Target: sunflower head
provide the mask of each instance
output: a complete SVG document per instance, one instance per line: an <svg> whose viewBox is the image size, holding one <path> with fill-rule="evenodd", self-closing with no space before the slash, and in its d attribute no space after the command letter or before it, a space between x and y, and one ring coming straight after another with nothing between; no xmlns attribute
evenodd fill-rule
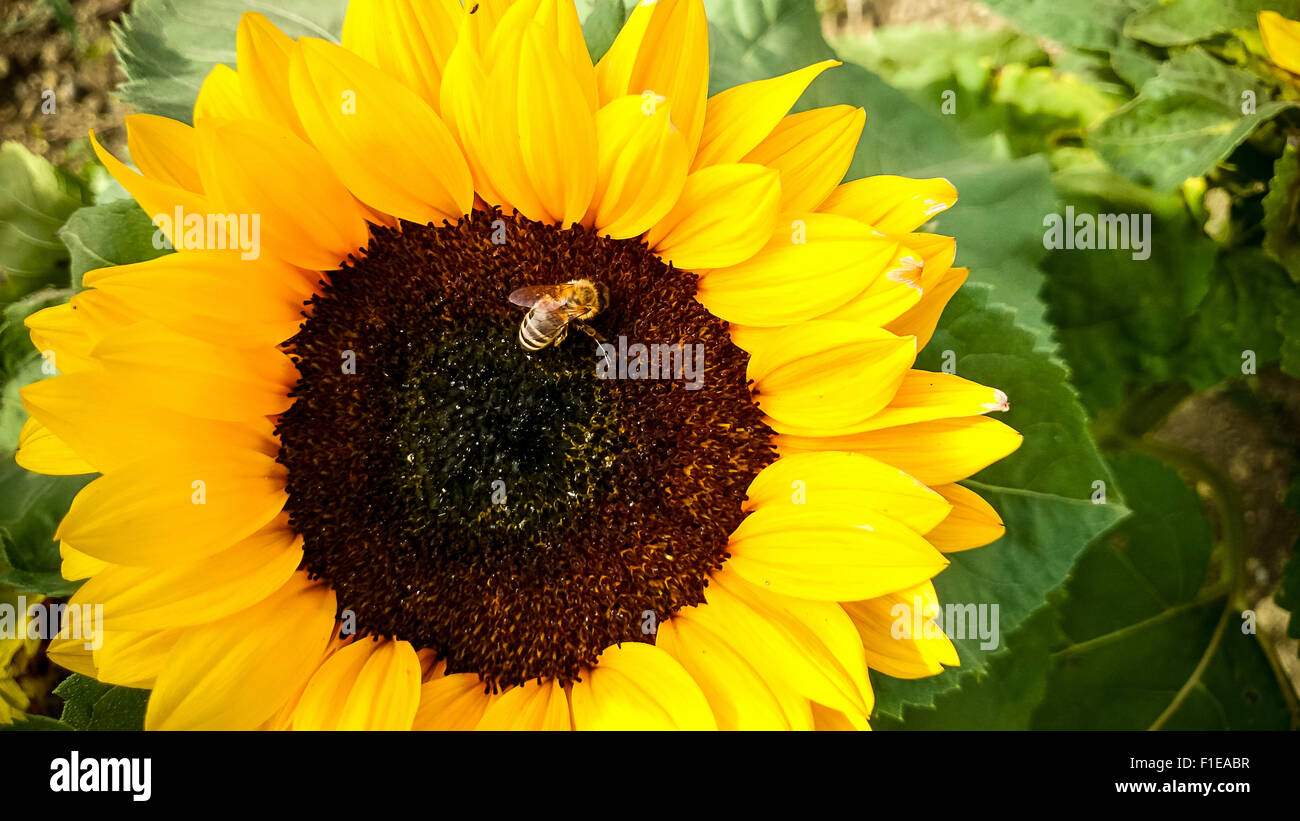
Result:
<svg viewBox="0 0 1300 821"><path fill-rule="evenodd" d="M1012 451L1020 436L985 414L1008 409L1001 391L912 366L966 270L954 267L954 241L917 230L957 198L948 181L876 176L843 184L865 116L847 105L787 113L831 61L708 96L708 30L700 0L639 3L608 53L593 65L573 5L563 0L351 2L340 43L286 36L259 13L242 18L236 67L217 66L201 87L192 126L145 114L127 118L134 172L94 143L101 159L168 237L177 254L88 273L82 293L29 319L34 344L53 355L61 374L28 387L20 463L43 473L100 473L76 498L58 532L67 578L86 580L72 601L105 606L96 650L65 640L50 648L56 661L107 682L150 688L149 728L864 728L873 704L867 669L907 678L935 674L958 658L943 634L896 636L895 608L937 602L930 580L948 564L944 554L993 542L1003 531L996 512L958 481ZM573 281L589 281L600 301L563 295ZM518 305L520 288L548 296Z"/></svg>

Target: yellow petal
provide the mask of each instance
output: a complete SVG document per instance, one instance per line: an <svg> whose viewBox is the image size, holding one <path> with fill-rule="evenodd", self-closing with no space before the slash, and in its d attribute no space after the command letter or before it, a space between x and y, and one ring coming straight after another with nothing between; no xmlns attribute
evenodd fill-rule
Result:
<svg viewBox="0 0 1300 821"><path fill-rule="evenodd" d="M779 170L781 174L782 200L781 209L786 212L812 210L828 197L842 179L851 164L865 121L865 110L842 105L816 109L786 116L766 138L742 158L742 162L759 164Z"/></svg>
<svg viewBox="0 0 1300 821"><path fill-rule="evenodd" d="M303 305L312 296L312 288L295 269L270 256L242 261L236 253L221 251L194 251L181 254L170 254L145 262L100 269L86 273L83 285L127 302L140 315L159 322L175 332L225 346L238 348L275 347L296 333L303 320Z"/></svg>
<svg viewBox="0 0 1300 821"><path fill-rule="evenodd" d="M491 700L485 691L485 684L477 675L468 673L445 675L445 664L439 663L431 672L421 688L419 708L413 723L413 730L472 730L482 718Z"/></svg>
<svg viewBox="0 0 1300 821"><path fill-rule="evenodd" d="M69 302L40 310L26 318L25 324L29 329L33 345L41 352L44 359L42 370L45 374L83 374L102 371L102 366L92 355L96 345L108 334L135 323L140 317L134 307L115 296L90 289L75 294Z"/></svg>
<svg viewBox="0 0 1300 821"><path fill-rule="evenodd" d="M241 17L237 31L237 75L240 82L241 96L252 117L291 130L300 137L306 137L294 108L289 80L290 59L294 41L282 32L262 14L255 12L245 12Z"/></svg>
<svg viewBox="0 0 1300 821"><path fill-rule="evenodd" d="M492 29L490 36L484 39L485 28L480 24L477 34L470 34L471 38L480 43L487 42L486 47L480 47L480 52L490 65L495 65L510 48L520 30L525 29L538 33L545 42L554 46L562 64L577 85L575 90L589 112L595 112L598 108L595 73L582 31L576 6L567 0L508 0L506 9ZM471 16L471 21L478 17L476 13Z"/></svg>
<svg viewBox="0 0 1300 821"><path fill-rule="evenodd" d="M684 137L670 123L668 106L647 106L643 98L629 95L615 99L601 109L596 118L598 156L595 192L586 220L603 234L618 239L639 236L665 217L674 206L686 182L688 158Z"/></svg>
<svg viewBox="0 0 1300 821"><path fill-rule="evenodd" d="M55 638L51 640L46 650L46 654L52 662L70 671L94 678L98 675L93 658L93 652L84 638L76 637L74 638Z"/></svg>
<svg viewBox="0 0 1300 821"><path fill-rule="evenodd" d="M1003 392L951 374L914 370L909 370L884 408L870 417L850 426L834 429L827 426L798 426L774 420L773 426L779 433L800 436L842 436L925 421L978 415L1009 410L1009 400Z"/></svg>
<svg viewBox="0 0 1300 821"><path fill-rule="evenodd" d="M410 89L344 49L314 38L303 38L294 50L289 73L295 102L304 129L337 176L358 199L381 212L418 223L455 221L472 207L473 189L469 169L454 138L431 107Z"/></svg>
<svg viewBox="0 0 1300 821"><path fill-rule="evenodd" d="M283 467L264 454L249 452L232 452L198 459L175 453L171 458L135 462L91 481L74 499L55 536L91 556L114 563L136 566L166 566L196 561L212 555L251 535L279 513L285 502Z"/></svg>
<svg viewBox="0 0 1300 821"><path fill-rule="evenodd" d="M101 648L94 650L96 677L104 683L136 688L151 688L165 665L170 652L184 633L181 628L137 632L103 631ZM80 597L74 597L74 603Z"/></svg>
<svg viewBox="0 0 1300 821"><path fill-rule="evenodd" d="M739 325L780 326L812 319L835 309L870 287L875 291L910 290L905 286L886 279L890 264L900 253L897 241L875 233L869 226L844 217L813 213L782 214L762 251L743 261L710 272L699 281L698 300L715 315ZM740 166L714 166L692 175L705 174L715 169Z"/></svg>
<svg viewBox="0 0 1300 821"><path fill-rule="evenodd" d="M683 609L674 614L671 620L659 625L655 645L677 660L705 694L720 730L811 730L812 721L809 703L782 680L770 680L764 677L745 656L743 649L733 645L724 622L715 616L711 605Z"/></svg>
<svg viewBox="0 0 1300 821"><path fill-rule="evenodd" d="M195 104L193 119L196 124L202 119L245 119L253 116L244 100L238 75L230 66L218 62L208 74L201 85Z"/></svg>
<svg viewBox="0 0 1300 821"><path fill-rule="evenodd" d="M85 321L84 312L79 312L76 306L69 302L42 309L28 316L23 322L29 330L33 346L43 354L43 372L53 368L57 373L81 373L98 370L99 366L90 355L100 336Z"/></svg>
<svg viewBox="0 0 1300 821"><path fill-rule="evenodd" d="M730 164L712 166L689 175L677 202L665 217L648 232L644 240L664 261L682 269L713 268L735 265L754 255L767 243L777 217L780 194L779 172L752 164Z"/></svg>
<svg viewBox="0 0 1300 821"><path fill-rule="evenodd" d="M343 47L356 54L398 80L425 100L434 110L438 110L442 74L457 39L462 8L456 0L352 0L347 7L341 38Z"/></svg>
<svg viewBox="0 0 1300 821"><path fill-rule="evenodd" d="M1270 58L1278 66L1294 74L1300 74L1300 22L1287 19L1274 11L1263 11L1258 14L1258 22L1261 36Z"/></svg>
<svg viewBox="0 0 1300 821"><path fill-rule="evenodd" d="M314 673L300 699L294 714L293 725L294 730L410 730L415 716L420 697L420 667L416 652L406 641L375 641L366 639L357 641L337 651Z"/></svg>
<svg viewBox="0 0 1300 821"><path fill-rule="evenodd" d="M518 129L512 136L518 143L523 166L550 219L566 226L581 221L591 203L595 188L596 131L594 117L580 86L559 50L540 25L532 24L526 28L521 41L517 83Z"/></svg>
<svg viewBox="0 0 1300 821"><path fill-rule="evenodd" d="M497 31L508 12L518 4L518 0L478 0L478 2L462 4L460 42L468 42L477 50L483 51L493 35ZM531 1L536 4L537 0Z"/></svg>
<svg viewBox="0 0 1300 821"><path fill-rule="evenodd" d="M488 74L480 56L466 37L462 37L453 50L444 72L440 93L441 113L444 121L458 141L471 172L476 193L487 203L503 207L508 213L510 204L493 185L486 161L494 158L487 143L486 135L491 124L488 119L489 103L480 91L488 85Z"/></svg>
<svg viewBox="0 0 1300 821"><path fill-rule="evenodd" d="M814 320L785 328L769 345L753 353L746 370L755 402L768 416L799 428L837 428L855 425L877 412L893 397L916 356L915 340L910 337L897 337L885 331L833 320Z"/></svg>
<svg viewBox="0 0 1300 821"><path fill-rule="evenodd" d="M483 730L567 731L572 728L569 706L564 688L555 680L548 680L541 683L529 682L511 689L492 698L475 729Z"/></svg>
<svg viewBox="0 0 1300 821"><path fill-rule="evenodd" d="M666 652L652 645L636 642L630 642L606 648L582 680L572 686L573 727L578 730L716 730L716 722L705 696L686 670Z"/></svg>
<svg viewBox="0 0 1300 821"><path fill-rule="evenodd" d="M114 157L101 146L92 130L89 135L92 147L97 157L118 183L122 185L156 225L160 224L159 215L168 217L167 237L175 246L182 227L170 218L178 208L184 214L204 215L212 211L206 197L186 189L153 179L135 172Z"/></svg>
<svg viewBox="0 0 1300 821"><path fill-rule="evenodd" d="M916 257L912 250L900 245L895 256L886 266L883 275L876 278L860 293L842 305L824 314L819 318L849 321L875 327L887 326L919 303L923 297L924 263Z"/></svg>
<svg viewBox="0 0 1300 821"><path fill-rule="evenodd" d="M77 373L35 382L21 389L20 394L28 411L99 472L107 472L140 459L164 458L180 450L202 448L218 453L228 450L250 450L273 456L279 451L269 421L263 419L245 423L224 422L193 417L140 401L104 373Z"/></svg>
<svg viewBox="0 0 1300 821"><path fill-rule="evenodd" d="M941 235L914 232L898 237L903 246L921 257L923 261L923 271L920 278L920 284L923 291L927 292L934 287L953 265L956 252L956 242L953 238Z"/></svg>
<svg viewBox="0 0 1300 821"><path fill-rule="evenodd" d="M128 148L131 158L144 175L167 185L199 193L204 192L197 168L194 128L174 120L149 114L135 114L124 117L128 133Z"/></svg>
<svg viewBox="0 0 1300 821"><path fill-rule="evenodd" d="M88 330L90 338L98 342L111 333L134 324L141 319L139 312L128 301L91 289L86 289L75 294L70 300L70 304Z"/></svg>
<svg viewBox="0 0 1300 821"><path fill-rule="evenodd" d="M824 601L849 601L875 597L930 579L948 565L948 561L918 533L880 513L856 507L794 505L782 507L763 507L749 514L730 537L728 549L732 555L726 566L746 581L777 594Z"/></svg>
<svg viewBox="0 0 1300 821"><path fill-rule="evenodd" d="M774 438L780 454L810 451L833 450L859 452L895 466L930 486L950 483L969 476L1016 450L1024 437L1005 424L986 417L964 417L923 422L844 436L806 437L781 434Z"/></svg>
<svg viewBox="0 0 1300 821"><path fill-rule="evenodd" d="M699 0L659 0L651 5L639 4L607 53L596 66L601 105L626 94L651 95L649 99L662 100L671 106L673 122L684 135L689 153L694 156L704 128L708 80L708 30L703 3Z"/></svg>
<svg viewBox="0 0 1300 821"><path fill-rule="evenodd" d="M287 517L283 515L247 538L205 559L165 568L112 566L98 573L79 589L78 595L91 602L102 603L105 608L104 627L110 630L137 631L192 625L216 620L253 605L280 589L294 573L302 558L302 541L288 526Z"/></svg>
<svg viewBox="0 0 1300 821"><path fill-rule="evenodd" d="M521 137L525 119L548 102L525 99L521 92L523 54L525 33L533 25L526 15L507 15L495 35L493 53L496 57L486 75L487 87L494 89L494 100L482 104L475 144L468 143L469 136L462 133L462 143L467 155L477 157L490 182L490 191L498 192L504 199L499 202L489 200L482 189L477 192L490 204L500 206L508 213L512 207L531 219L546 222L556 221L558 216L549 211L544 200L546 193L538 190L527 168ZM458 60L459 54L453 53L450 79L471 76L473 60ZM543 121L538 125L532 145L536 145L540 132L553 122L548 112L540 112ZM471 94L481 94L481 86L467 90ZM588 121L594 133L594 126L587 111Z"/></svg>
<svg viewBox="0 0 1300 821"><path fill-rule="evenodd" d="M828 68L840 65L837 60L827 60L777 77L740 84L708 98L705 123L700 144L692 166L693 171L710 165L738 162L762 143L769 136L812 81Z"/></svg>
<svg viewBox="0 0 1300 821"><path fill-rule="evenodd" d="M780 458L762 470L749 486L743 510L750 511L763 507L779 507L793 505L856 507L881 513L922 534L930 531L950 513L952 506L940 494L895 468L861 454L830 452L796 454Z"/></svg>
<svg viewBox="0 0 1300 821"><path fill-rule="evenodd" d="M595 72L583 32L576 5L568 0L540 0L533 19L541 25L547 40L555 44L575 80L589 111L595 112L599 107Z"/></svg>
<svg viewBox="0 0 1300 821"><path fill-rule="evenodd" d="M839 709L864 716L871 711L873 699L860 639L851 621L837 603L807 600L778 595L768 590L755 587L737 575L727 564L713 579L706 592L707 608L712 610L719 627L759 672L769 679L783 681L806 698L835 706Z"/></svg>
<svg viewBox="0 0 1300 821"><path fill-rule="evenodd" d="M17 464L27 470L48 475L77 475L97 472L94 468L34 417L29 417L19 432L17 452L14 459Z"/></svg>
<svg viewBox="0 0 1300 821"><path fill-rule="evenodd" d="M335 631L331 635L324 652L315 659L307 676L297 688L266 721L259 725L259 729L269 731L292 731L295 713L303 693L312 676L339 651L353 643L355 635L340 636L337 621Z"/></svg>
<svg viewBox="0 0 1300 821"><path fill-rule="evenodd" d="M651 18L659 3L637 3L609 48L596 65L596 72L599 100L602 106L625 95L639 93L630 89L631 75Z"/></svg>
<svg viewBox="0 0 1300 821"><path fill-rule="evenodd" d="M957 199L957 191L949 181L943 178L917 179L891 175L877 175L849 182L839 186L820 207L822 211L848 216L870 224L883 233L894 235L913 231L953 205Z"/></svg>
<svg viewBox="0 0 1300 821"><path fill-rule="evenodd" d="M866 601L843 603L844 607L860 633L869 667L896 678L912 679L937 675L947 666L958 666L960 662L954 646L935 620L942 612L932 583L927 581L917 586Z"/></svg>
<svg viewBox="0 0 1300 821"><path fill-rule="evenodd" d="M932 288L928 288L916 304L896 319L888 323L885 327L898 335L916 335L919 348L924 348L931 338L944 308L950 299L967 279L968 270L964 268L949 268Z"/></svg>
<svg viewBox="0 0 1300 821"><path fill-rule="evenodd" d="M866 716L859 714L845 713L816 702L811 704L814 721L814 729L818 731L866 731L871 729Z"/></svg>
<svg viewBox="0 0 1300 821"><path fill-rule="evenodd" d="M276 594L257 605L220 620L187 630L171 651L165 668L159 675L146 712L145 729L239 730L255 728L267 719L302 686L324 652L335 626L336 601L334 593L325 585L309 581L305 572L299 572Z"/></svg>
<svg viewBox="0 0 1300 821"><path fill-rule="evenodd" d="M78 580L88 578L112 566L108 563L90 556L73 548L65 542L60 542L61 574L66 580Z"/></svg>
<svg viewBox="0 0 1300 821"><path fill-rule="evenodd" d="M934 490L943 496L952 506L952 512L925 536L939 550L948 553L980 547L996 541L1005 533L1005 526L1000 516L992 506L975 492L958 484L938 485Z"/></svg>
<svg viewBox="0 0 1300 821"><path fill-rule="evenodd" d="M1008 411L1010 407L1007 395L1003 392L951 374L911 370L906 376L888 406L872 419L872 427L890 427L913 422Z"/></svg>
<svg viewBox="0 0 1300 821"><path fill-rule="evenodd" d="M133 392L138 401L150 402L198 417L230 421L253 419L282 412L293 403L287 392L297 383L298 373L291 360L276 348L233 350L179 334L151 321L144 321L110 334L94 348L93 355L120 386Z"/></svg>
<svg viewBox="0 0 1300 821"><path fill-rule="evenodd" d="M204 189L221 213L257 215L260 222L261 253L270 253L291 264L311 270L331 270L368 241L368 229L361 206L338 179L318 151L294 133L271 124L250 120L239 120L198 127Z"/></svg>

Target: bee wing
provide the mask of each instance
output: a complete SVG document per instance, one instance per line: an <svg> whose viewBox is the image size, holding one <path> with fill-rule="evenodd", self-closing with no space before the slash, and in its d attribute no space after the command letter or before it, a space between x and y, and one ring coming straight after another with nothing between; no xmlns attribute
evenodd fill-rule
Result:
<svg viewBox="0 0 1300 821"><path fill-rule="evenodd" d="M522 287L512 291L508 298L510 303L531 309L544 301L557 302L562 285L535 285Z"/></svg>

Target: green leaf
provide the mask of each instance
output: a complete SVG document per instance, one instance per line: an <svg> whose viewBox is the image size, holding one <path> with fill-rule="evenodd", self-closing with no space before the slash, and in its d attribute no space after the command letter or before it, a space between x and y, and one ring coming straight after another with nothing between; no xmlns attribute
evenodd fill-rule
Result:
<svg viewBox="0 0 1300 821"><path fill-rule="evenodd" d="M1041 606L1049 592L1063 584L1076 558L1096 536L1118 523L1128 512L1114 492L1104 505L1091 502L1095 482L1113 483L1110 472L1089 436L1086 417L1078 403L1061 362L1037 347L1037 336L1017 325L1008 309L990 305L988 286L967 286L952 299L937 332L917 363L919 368L938 370L945 350L954 352L957 375L1003 389L1010 396L1011 410L1000 418L1025 436L1021 449L966 482L996 508L1008 527L1006 535L993 545L949 555L952 563L934 581L941 603L998 605L1000 635L1008 636ZM962 665L935 677L906 682L873 674L878 716L899 717L905 704L929 705L940 695L983 673L992 651L981 649L979 638L954 639Z"/></svg>
<svg viewBox="0 0 1300 821"><path fill-rule="evenodd" d="M576 0L576 5L591 59L594 63L604 56L636 4L636 0Z"/></svg>
<svg viewBox="0 0 1300 821"><path fill-rule="evenodd" d="M1251 372L1244 367L1248 356L1257 366L1278 361L1282 353L1283 340L1275 314L1278 308L1297 298L1296 287L1281 268L1256 247L1246 247L1219 254L1212 272L1209 292L1192 313L1187 343L1176 368L1194 387L1207 388L1227 378L1237 378Z"/></svg>
<svg viewBox="0 0 1300 821"><path fill-rule="evenodd" d="M960 687L939 695L932 706L909 706L904 711L902 720L882 715L873 724L873 729L942 730L1025 730L1030 728L1033 710L1045 695L1050 664L1050 651L1062 641L1057 611L1048 605L1036 612L1006 640L1004 647L991 656L986 669L962 676Z"/></svg>
<svg viewBox="0 0 1300 821"><path fill-rule="evenodd" d="M938 83L977 91L989 85L998 67L1013 64L1045 65L1047 57L1035 39L1007 29L995 30L923 24L880 27L865 36L848 34L833 38L831 44L842 57L862 65L898 88L913 89L932 87Z"/></svg>
<svg viewBox="0 0 1300 821"><path fill-rule="evenodd" d="M1300 378L1300 292L1289 290L1279 296L1278 304L1277 328L1282 337L1280 357L1282 370L1289 375Z"/></svg>
<svg viewBox="0 0 1300 821"><path fill-rule="evenodd" d="M1176 365L1189 341L1189 318L1209 291L1216 246L1201 231L1178 196L1157 194L1139 187L1093 163L1082 162L1061 172L1056 179L1065 204L1077 214L1151 214L1149 259L1133 259L1134 251L1122 249L1054 250L1042 264L1049 275L1043 294L1057 339L1085 405L1093 412L1118 406L1127 386L1178 378Z"/></svg>
<svg viewBox="0 0 1300 821"><path fill-rule="evenodd" d="M1123 40L1109 55L1109 62L1115 74L1134 89L1138 89L1158 74L1162 61L1142 44L1129 40Z"/></svg>
<svg viewBox="0 0 1300 821"><path fill-rule="evenodd" d="M168 248L157 248L154 244L155 227L141 207L132 200L126 199L82 208L72 215L58 234L70 252L70 273L74 289L80 289L82 278L87 271L153 259L173 251Z"/></svg>
<svg viewBox="0 0 1300 821"><path fill-rule="evenodd" d="M69 731L75 731L76 728L59 720L40 715L21 714L14 717L11 724L0 724L0 732Z"/></svg>
<svg viewBox="0 0 1300 821"><path fill-rule="evenodd" d="M1273 177L1262 203L1264 211L1263 224L1265 231L1263 246L1270 256L1283 266L1294 281L1300 284L1300 150L1289 144L1275 163Z"/></svg>
<svg viewBox="0 0 1300 821"><path fill-rule="evenodd" d="M1098 125L1093 131L1088 142L1122 175L1160 191L1170 191L1187 179L1207 173L1247 138L1258 126L1298 103L1277 101L1261 102L1250 114L1243 114L1243 93L1252 92L1255 100L1267 100L1268 90L1254 74L1224 64L1202 49L1194 48L1177 54L1160 68L1157 76L1146 83L1137 97Z"/></svg>
<svg viewBox="0 0 1300 821"><path fill-rule="evenodd" d="M1181 380L1203 389L1227 379L1242 377L1247 351L1257 367L1276 361L1283 355L1284 334L1278 312L1296 303L1294 287L1280 268L1255 247L1221 251L1204 233L1180 194L1157 194L1084 161L1059 173L1056 180L1066 204L1078 214L1151 214L1149 259L1134 259L1132 251L1122 249L1056 250L1043 262L1049 281L1043 292L1061 349L1087 408L1094 413L1118 407L1127 389Z"/></svg>
<svg viewBox="0 0 1300 821"><path fill-rule="evenodd" d="M1008 162L992 141L962 139L953 118L940 115L939 101L928 111L863 67L848 63L822 74L799 101L796 110L844 103L865 108L868 119L847 179L876 174L947 177L957 186L961 199L956 207L938 217L936 230L958 237L958 264L971 267L971 281L998 285L998 300L1013 306L1026 326L1043 334L1042 345L1051 344L1043 320L1045 309L1038 297L1043 275L1035 263L1043 257L1041 219L1054 203L1046 164L1040 157ZM734 84L776 75L834 56L821 33L820 22L811 6L790 0L721 0L706 5L711 14L712 93Z"/></svg>
<svg viewBox="0 0 1300 821"><path fill-rule="evenodd" d="M969 161L945 164L932 171L951 180L960 194L957 205L937 217L932 231L958 238L958 264L970 267L970 281L995 286L997 301L1015 310L1017 323L1039 335L1039 346L1051 346L1052 332L1046 322L1046 307L1040 296L1045 276L1039 264L1048 253L1043 244L1043 216L1058 209L1048 164L1041 155L1010 161Z"/></svg>
<svg viewBox="0 0 1300 821"><path fill-rule="evenodd" d="M128 80L119 87L119 95L139 112L160 115L191 124L193 105L203 80L216 64L236 65L236 32L241 15L250 9L261 13L290 37L311 36L337 42L348 0L268 0L251 5L247 0L205 0L200 4L177 0L135 0L130 11L115 27L118 59Z"/></svg>
<svg viewBox="0 0 1300 821"><path fill-rule="evenodd" d="M1298 538L1292 549L1292 554L1283 570L1282 577L1274 598L1277 605L1290 613L1286 634L1292 639L1300 639L1300 538ZM1300 512L1300 476L1293 478L1291 487L1286 500L1286 506L1294 512Z"/></svg>
<svg viewBox="0 0 1300 821"><path fill-rule="evenodd" d="M910 173L946 162L976 157L986 159L993 157L990 143L962 141L953 118L940 115L938 100L930 110L916 104L905 94L861 66L848 62L817 77L796 105L794 111L844 103L866 109L866 125L847 176L848 180L875 173ZM782 74L836 56L822 35L819 18L812 4L789 0L705 0L710 20L710 94L715 94L735 85Z"/></svg>
<svg viewBox="0 0 1300 821"><path fill-rule="evenodd" d="M1293 639L1300 639L1300 542L1293 550L1293 554L1284 569L1282 579L1275 597L1276 603L1290 614L1287 629L1287 635Z"/></svg>
<svg viewBox="0 0 1300 821"><path fill-rule="evenodd" d="M1123 39L1124 22L1133 12L1151 4L1154 0L1094 0L1085 6L1053 0L986 0L985 4L996 14L1009 20L1020 29L1028 33L1049 38L1064 46L1112 52Z"/></svg>
<svg viewBox="0 0 1300 821"><path fill-rule="evenodd" d="M952 114L963 137L976 138L998 133L1006 139L1017 157L1041 151L1063 132L1080 129L1105 116L1118 102L1078 74L1047 65L1048 59L1035 40L1008 30L991 31L929 26L905 26L880 28L865 37L853 35L834 39L833 44L843 57L858 62L907 93L920 107L933 109L947 96Z"/></svg>
<svg viewBox="0 0 1300 821"><path fill-rule="evenodd" d="M54 532L73 498L93 476L52 477L31 473L13 464L13 451L0 451L0 517L0 581L26 591L55 596L67 596L74 592L81 583L64 580L59 569L61 562L57 544L53 539Z"/></svg>
<svg viewBox="0 0 1300 821"><path fill-rule="evenodd" d="M1207 39L1219 34L1239 30L1257 31L1256 18L1259 12L1266 10L1276 11L1289 18L1300 17L1300 3L1295 0L1172 0L1168 2L1154 3L1132 14L1125 23L1124 35L1159 46L1180 46Z"/></svg>
<svg viewBox="0 0 1300 821"><path fill-rule="evenodd" d="M74 673L57 686L53 692L65 701L61 722L79 730L127 731L143 729L144 717L150 691L105 684L83 675Z"/></svg>
<svg viewBox="0 0 1300 821"><path fill-rule="evenodd" d="M41 158L32 154L18 142L6 142L0 149L0 305L45 285L65 282L67 252L55 235L68 217L88 199L85 190L75 178Z"/></svg>
<svg viewBox="0 0 1300 821"><path fill-rule="evenodd" d="M1046 697L1034 713L1035 729L1285 729L1290 723L1289 711L1271 667L1254 636L1243 633L1241 614L1231 608L1226 589L1212 578L1213 536L1196 495L1173 471L1149 456L1130 453L1117 456L1112 463L1121 485L1128 488L1135 516L1092 546L1081 559L1067 587L1059 621L1067 641L1055 649Z"/></svg>

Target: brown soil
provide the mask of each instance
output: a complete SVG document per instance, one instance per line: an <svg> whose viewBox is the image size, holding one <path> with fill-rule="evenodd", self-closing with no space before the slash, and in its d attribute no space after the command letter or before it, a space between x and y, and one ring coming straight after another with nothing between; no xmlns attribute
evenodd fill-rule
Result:
<svg viewBox="0 0 1300 821"><path fill-rule="evenodd" d="M110 23L125 11L131 0L71 0L76 37L62 27L49 6L39 0L7 0L0 8L0 140L15 140L54 163L66 165L76 173L91 157L87 133L92 127L112 152L123 154L125 136L121 120L129 110L111 91L122 78L113 55ZM47 91L53 91L54 111L46 113Z"/></svg>

